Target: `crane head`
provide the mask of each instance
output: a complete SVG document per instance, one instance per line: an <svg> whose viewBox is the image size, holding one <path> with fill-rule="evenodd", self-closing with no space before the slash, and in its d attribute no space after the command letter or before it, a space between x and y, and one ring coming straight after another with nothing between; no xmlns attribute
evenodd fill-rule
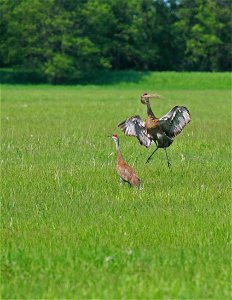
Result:
<svg viewBox="0 0 232 300"><path fill-rule="evenodd" d="M112 138L116 143L119 139L117 134L113 134Z"/></svg>
<svg viewBox="0 0 232 300"><path fill-rule="evenodd" d="M143 104L147 104L150 100L152 98L158 98L158 99L162 97L158 94L157 93L151 94L145 92L141 97L141 103Z"/></svg>

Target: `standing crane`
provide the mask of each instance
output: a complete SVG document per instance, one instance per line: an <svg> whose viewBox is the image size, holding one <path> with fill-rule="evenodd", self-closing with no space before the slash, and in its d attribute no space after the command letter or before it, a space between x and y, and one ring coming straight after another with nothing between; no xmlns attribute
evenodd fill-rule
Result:
<svg viewBox="0 0 232 300"><path fill-rule="evenodd" d="M126 181L130 186L134 186L136 187L141 188L141 182L139 178L132 167L129 166L125 161L122 156L119 144L119 139L117 134L114 134L112 137L116 145L117 155L117 161L116 168L117 172L120 177L120 181L124 184Z"/></svg>
<svg viewBox="0 0 232 300"><path fill-rule="evenodd" d="M187 108L183 106L176 106L171 109L167 114L160 118L157 118L154 114L151 108L150 102L150 98L161 98L158 94L151 95L151 94L144 93L141 97L141 103L147 105L147 117L145 122L137 115L129 118L122 122L117 126L128 136L134 136L139 140L140 144L148 148L154 143L156 144L156 148L147 159L146 163L148 163L151 158L154 154L159 148L163 148L165 150L168 167L171 165L168 157L166 148L167 148L173 143L174 137L181 133L184 127L190 122L191 118L190 114Z"/></svg>

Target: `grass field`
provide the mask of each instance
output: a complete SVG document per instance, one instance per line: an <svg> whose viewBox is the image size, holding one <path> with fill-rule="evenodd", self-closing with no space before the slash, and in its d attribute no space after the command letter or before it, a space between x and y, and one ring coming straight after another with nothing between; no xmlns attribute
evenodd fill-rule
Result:
<svg viewBox="0 0 232 300"><path fill-rule="evenodd" d="M2 154L1 159L2 179L2 231L1 270L2 299L69 298L88 299L95 298L180 299L231 299L231 246L230 223L231 214L230 189L231 110L230 73L202 74L151 73L145 77L128 76L114 79L103 85L61 86L35 85L2 85L2 124ZM152 107L157 116L162 116L177 104L188 106L193 120L176 139L168 151L172 164L172 170L167 169L164 150L159 150L148 165L143 164L152 149L142 148L135 139L124 136L117 128L117 124L135 113L145 118L147 109L140 104L139 97L144 91L158 91L164 98L152 101ZM123 154L128 163L134 166L143 182L144 189L139 192L126 186L121 187L115 169L115 145L108 135L118 132Z"/></svg>

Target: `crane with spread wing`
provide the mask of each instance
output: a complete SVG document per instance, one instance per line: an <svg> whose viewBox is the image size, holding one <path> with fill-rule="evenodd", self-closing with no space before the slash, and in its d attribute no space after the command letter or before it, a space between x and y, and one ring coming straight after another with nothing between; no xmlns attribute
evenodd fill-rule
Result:
<svg viewBox="0 0 232 300"><path fill-rule="evenodd" d="M183 128L191 121L191 117L189 112L187 108L183 106L176 106L171 109L167 114L160 118L156 117L151 109L150 98L160 98L159 94L150 94L144 93L141 97L141 103L147 105L147 117L144 122L139 115L133 116L118 124L118 127L128 136L134 136L139 140L140 144L148 148L154 143L156 144L156 148L147 159L147 164L153 155L159 148L163 148L165 150L167 162L169 167L171 166L166 149L172 144L175 137L182 132Z"/></svg>

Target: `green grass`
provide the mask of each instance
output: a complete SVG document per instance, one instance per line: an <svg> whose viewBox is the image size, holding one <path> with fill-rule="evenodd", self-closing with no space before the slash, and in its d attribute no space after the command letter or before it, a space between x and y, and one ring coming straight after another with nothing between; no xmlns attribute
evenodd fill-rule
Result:
<svg viewBox="0 0 232 300"><path fill-rule="evenodd" d="M152 73L147 85L142 79L136 83L122 83L100 86L26 86L2 85L2 154L1 158L2 176L2 221L1 282L3 299L63 298L144 299L164 298L193 299L231 299L230 283L231 279L230 190L230 148L231 144L229 74L193 74L193 82L199 81L194 87L188 89L173 87L171 73L166 75L165 86L152 85ZM158 116L162 116L177 104L186 105L192 114L192 121L176 139L168 151L172 164L172 171L167 168L164 150L159 150L149 164L144 164L147 156L153 150L142 148L135 139L127 137L117 130L117 124L127 117L137 114L146 117L145 106L140 104L139 97L146 90L160 92L164 99L152 101L152 107ZM126 186L121 187L115 169L115 144L107 135L119 132L122 151L127 162L134 166L143 182L144 189L139 192ZM185 79L178 86L184 86Z"/></svg>

